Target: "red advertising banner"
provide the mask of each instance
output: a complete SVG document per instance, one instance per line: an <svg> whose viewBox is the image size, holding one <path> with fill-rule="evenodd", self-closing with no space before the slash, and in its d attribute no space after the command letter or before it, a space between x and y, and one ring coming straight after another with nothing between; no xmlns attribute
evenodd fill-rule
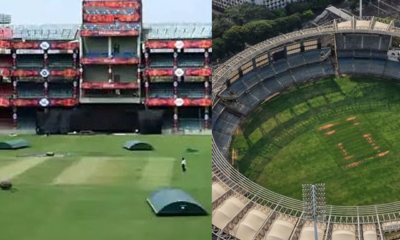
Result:
<svg viewBox="0 0 400 240"><path fill-rule="evenodd" d="M132 7L130 8L140 9L141 7L141 5L139 1L87 1L83 2L83 7L100 7L119 8L125 8Z"/></svg>
<svg viewBox="0 0 400 240"><path fill-rule="evenodd" d="M13 37L13 30L11 28L7 28L8 27L4 28L0 28L0 39L12 39Z"/></svg>
<svg viewBox="0 0 400 240"><path fill-rule="evenodd" d="M174 74L174 70L172 69L147 69L145 72L146 75L149 76L157 76L155 77L164 76L173 76Z"/></svg>
<svg viewBox="0 0 400 240"><path fill-rule="evenodd" d="M78 76L80 75L80 71L75 69L67 69L65 70L50 70L50 75L48 76L57 76L69 78L73 78Z"/></svg>
<svg viewBox="0 0 400 240"><path fill-rule="evenodd" d="M37 76L42 77L59 76L69 78L71 78L79 76L80 74L79 70L72 69L60 70L49 70L45 69L39 70L30 70L22 69L12 70L4 68L0 68L0 76L5 77L13 77L11 76L18 77L35 77Z"/></svg>
<svg viewBox="0 0 400 240"><path fill-rule="evenodd" d="M198 106L207 107L212 105L212 99L207 98L199 99L190 99L184 98L170 99L150 98L145 100L145 104L148 106L172 106L181 107L194 106Z"/></svg>
<svg viewBox="0 0 400 240"><path fill-rule="evenodd" d="M151 49L173 49L177 48L181 49L186 48L202 48L206 49L212 47L212 40L192 40L176 41L172 41L152 40L148 40L150 41L146 41L145 46L146 48Z"/></svg>
<svg viewBox="0 0 400 240"><path fill-rule="evenodd" d="M1 98L0 96L0 107L10 107L11 105L10 100L6 98Z"/></svg>
<svg viewBox="0 0 400 240"><path fill-rule="evenodd" d="M84 37L103 36L137 36L139 35L139 31L135 30L81 30L80 32L80 36Z"/></svg>
<svg viewBox="0 0 400 240"><path fill-rule="evenodd" d="M97 23L115 23L115 21L126 22L139 22L141 18L140 14L136 13L132 15L97 15L87 14L83 14L83 20L84 22Z"/></svg>
<svg viewBox="0 0 400 240"><path fill-rule="evenodd" d="M178 68L176 69L147 69L145 73L147 77L148 76L174 76L174 75L178 77L187 76L204 76L202 77L208 76L212 76L212 69L210 68L189 69L184 69Z"/></svg>
<svg viewBox="0 0 400 240"><path fill-rule="evenodd" d="M20 41L10 41L0 40L0 48L3 49L9 49L13 48L18 49L37 49L48 50L52 49L57 50L73 50L79 48L79 42L57 42L35 41L28 41L24 42Z"/></svg>
<svg viewBox="0 0 400 240"><path fill-rule="evenodd" d="M11 106L22 107L52 107L59 106L70 107L74 106L78 104L78 100L73 98L69 98L71 99L17 99L11 100Z"/></svg>
<svg viewBox="0 0 400 240"><path fill-rule="evenodd" d="M81 64L122 64L138 64L139 62L139 58L116 58L109 58L100 57L96 58L82 58L81 60Z"/></svg>
<svg viewBox="0 0 400 240"><path fill-rule="evenodd" d="M81 84L81 88L84 89L137 89L139 88L139 84L135 82L129 83L117 83L99 82L84 82Z"/></svg>

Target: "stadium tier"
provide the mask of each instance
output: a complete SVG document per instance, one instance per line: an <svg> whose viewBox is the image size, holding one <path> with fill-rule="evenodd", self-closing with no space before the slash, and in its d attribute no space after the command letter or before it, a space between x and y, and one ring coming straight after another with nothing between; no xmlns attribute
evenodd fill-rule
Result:
<svg viewBox="0 0 400 240"><path fill-rule="evenodd" d="M212 49L211 32L211 24L160 24L142 25L142 1L83 1L82 6L83 23L79 25L43 25L39 26L3 25L11 34L0 39L0 128L30 128L37 126L38 116L54 111L59 112L63 118L70 118L72 110L83 123L95 118L104 119L114 116L124 122L118 131L133 131L140 128L140 122L124 115L138 115L141 110L163 111L163 129L167 131L197 131L209 128L211 116L211 81L212 67L210 62ZM84 129L113 131L114 124L105 120L93 129ZM83 130L78 122L72 124L75 130ZM99 111L102 107L109 110Z"/></svg>
<svg viewBox="0 0 400 240"><path fill-rule="evenodd" d="M314 239L314 228L312 220L304 216L303 201L279 194L265 188L249 179L231 165L231 140L238 127L253 109L261 103L265 102L292 86L328 76L339 76L344 74L357 75L378 76L382 78L400 80L399 50L391 49L392 36L400 37L400 30L392 22L381 19L369 18L358 19L353 17L351 21L337 20L323 26L294 32L264 41L245 50L218 67L213 73L213 82L212 97L213 101L212 180L212 205L213 209L212 224L213 238L220 240L236 239L243 240L261 239L268 240L276 239L285 240L294 239L305 240ZM326 206L326 215L320 219L317 225L318 239L348 240L365 239L385 239L384 234L399 231L400 201L388 204L359 206Z"/></svg>
<svg viewBox="0 0 400 240"><path fill-rule="evenodd" d="M144 87L145 105L151 108L159 108L164 109L169 119L165 123L166 126L171 126L176 132L179 128L191 131L198 128L205 129L209 128L211 100L211 89L210 82L212 74L211 57L211 53L212 41L207 36L211 30L210 25L181 25L179 31L176 25L153 24L145 27L145 42L142 49L144 57L144 71L142 72L144 79ZM205 119L200 122L199 119Z"/></svg>

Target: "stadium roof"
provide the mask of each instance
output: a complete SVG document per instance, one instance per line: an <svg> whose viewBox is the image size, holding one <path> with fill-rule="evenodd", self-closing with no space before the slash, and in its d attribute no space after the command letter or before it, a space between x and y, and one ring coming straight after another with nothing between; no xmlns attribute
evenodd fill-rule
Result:
<svg viewBox="0 0 400 240"><path fill-rule="evenodd" d="M27 40L73 40L77 39L78 33L80 26L79 24L64 24L66 25L58 24L60 25L52 24L47 25L2 25L5 27L12 28L13 32L13 38L19 38Z"/></svg>
<svg viewBox="0 0 400 240"><path fill-rule="evenodd" d="M144 24L143 28L146 29L145 34L145 39L207 39L212 38L212 25L207 23L157 23L153 24Z"/></svg>
<svg viewBox="0 0 400 240"><path fill-rule="evenodd" d="M333 13L339 17L347 20L351 20L352 16L348 14L340 9L337 8L333 6L331 6L325 9L332 13Z"/></svg>
<svg viewBox="0 0 400 240"><path fill-rule="evenodd" d="M212 38L212 25L207 23L185 23L181 24L175 23L156 23L154 24L144 24L143 29L145 30L144 35L146 39L208 39ZM13 31L13 39L38 40L76 40L78 37L78 33L81 26L80 24L47 24L45 25L0 25L4 28L11 28Z"/></svg>

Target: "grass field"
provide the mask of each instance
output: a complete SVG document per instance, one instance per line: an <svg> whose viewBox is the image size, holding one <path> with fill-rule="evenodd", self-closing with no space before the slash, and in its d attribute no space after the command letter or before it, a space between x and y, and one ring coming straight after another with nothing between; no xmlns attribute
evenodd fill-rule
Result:
<svg viewBox="0 0 400 240"><path fill-rule="evenodd" d="M302 184L311 183L325 183L327 203L337 205L361 205L387 203L400 200L398 193L400 189L400 154L400 85L392 81L372 78L354 77L344 77L340 78L330 78L291 88L269 101L264 103L251 113L236 132L232 144L236 157L234 165L241 172L254 181L276 192L298 199L302 198Z"/></svg>
<svg viewBox="0 0 400 240"><path fill-rule="evenodd" d="M190 194L211 213L211 159L210 136L139 136L138 139L149 142L157 149L153 152L129 152L122 148L124 141L137 137L129 136L102 136L97 136L21 136L32 144L31 148L21 150L0 152L0 178L11 178L17 190L13 193L0 191L0 229L1 239L26 240L32 239L49 240L85 240L92 239L99 240L122 239L189 239L210 239L210 227L211 217L156 217L146 201L151 192L160 187L169 186L183 189ZM72 153L66 157L43 158L26 155L48 152ZM187 174L182 174L180 168L180 160L183 156L187 158L188 170ZM188 147L199 149L199 153L185 153ZM10 137L0 136L0 140L6 140Z"/></svg>

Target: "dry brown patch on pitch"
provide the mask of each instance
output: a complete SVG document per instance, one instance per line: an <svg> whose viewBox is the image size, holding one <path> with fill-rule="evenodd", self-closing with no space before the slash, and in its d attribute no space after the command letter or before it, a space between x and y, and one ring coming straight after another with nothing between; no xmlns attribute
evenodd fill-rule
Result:
<svg viewBox="0 0 400 240"><path fill-rule="evenodd" d="M352 125L356 126L360 124L359 123L357 122Z"/></svg>
<svg viewBox="0 0 400 240"><path fill-rule="evenodd" d="M348 160L354 157L354 155L349 156L345 157L345 160Z"/></svg>
<svg viewBox="0 0 400 240"><path fill-rule="evenodd" d="M322 130L330 128L340 123L338 122L336 123L328 124L319 128L318 129L318 130Z"/></svg>
<svg viewBox="0 0 400 240"><path fill-rule="evenodd" d="M346 165L348 166L345 167L353 167L357 166L362 162L360 161L356 162Z"/></svg>
<svg viewBox="0 0 400 240"><path fill-rule="evenodd" d="M332 135L334 132L335 134L335 130L331 130L333 131L330 131L324 134L328 135Z"/></svg>
<svg viewBox="0 0 400 240"><path fill-rule="evenodd" d="M367 133L369 134L364 134L363 136L368 142L370 144L373 146L375 146L375 143L371 136L371 134Z"/></svg>
<svg viewBox="0 0 400 240"><path fill-rule="evenodd" d="M382 157L388 154L389 152L390 151L387 151L377 154L378 157Z"/></svg>
<svg viewBox="0 0 400 240"><path fill-rule="evenodd" d="M346 121L350 121L356 119L358 117L355 116L353 117L347 118Z"/></svg>
<svg viewBox="0 0 400 240"><path fill-rule="evenodd" d="M340 148L340 149L343 154L347 156L348 152L345 148L344 148L342 143L340 143L336 145Z"/></svg>

